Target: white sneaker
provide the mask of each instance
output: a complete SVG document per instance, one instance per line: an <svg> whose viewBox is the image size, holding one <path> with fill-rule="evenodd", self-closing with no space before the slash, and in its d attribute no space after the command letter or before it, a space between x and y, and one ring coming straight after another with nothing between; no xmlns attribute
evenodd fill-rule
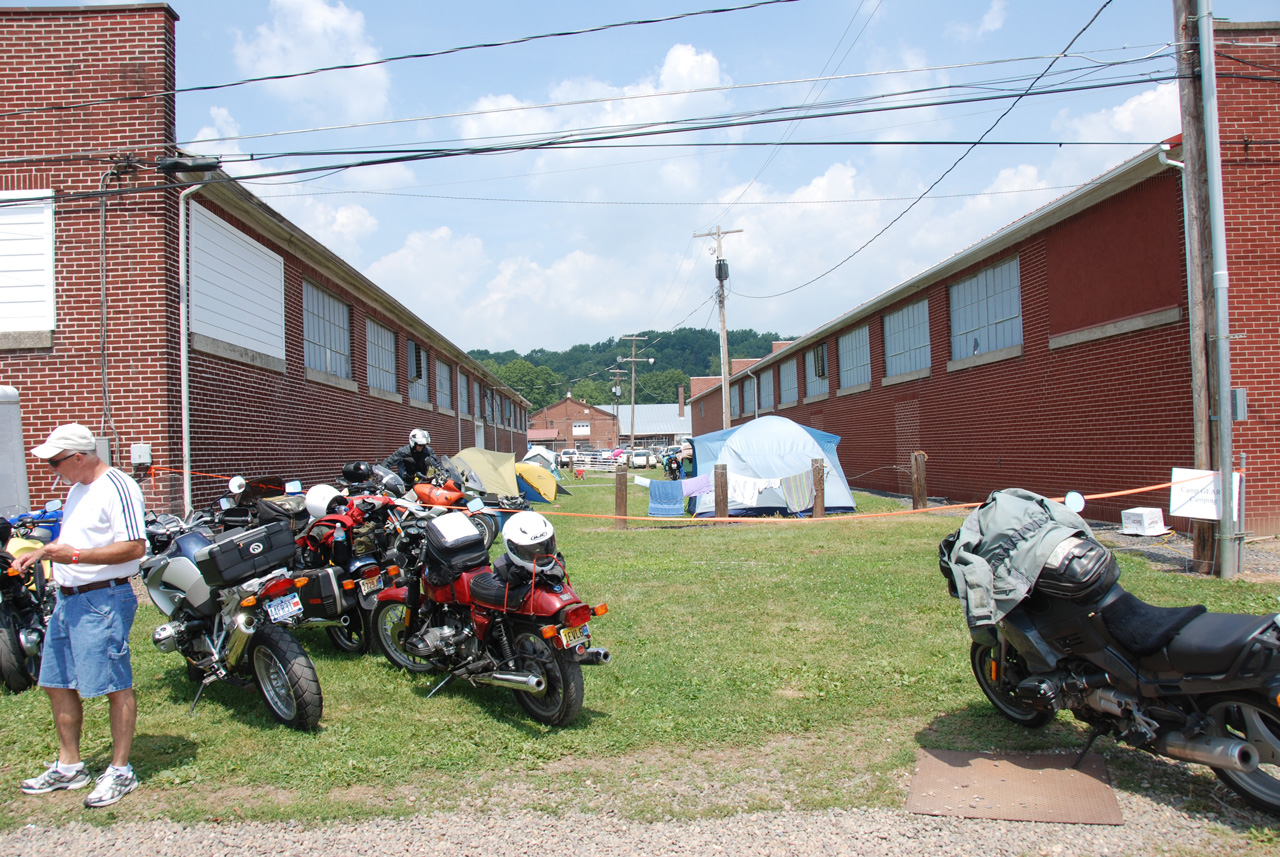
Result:
<svg viewBox="0 0 1280 857"><path fill-rule="evenodd" d="M84 801L85 807L96 808L104 807L116 803L125 795L136 789L138 782L132 770L125 774L115 773L110 768L98 777L96 787Z"/></svg>

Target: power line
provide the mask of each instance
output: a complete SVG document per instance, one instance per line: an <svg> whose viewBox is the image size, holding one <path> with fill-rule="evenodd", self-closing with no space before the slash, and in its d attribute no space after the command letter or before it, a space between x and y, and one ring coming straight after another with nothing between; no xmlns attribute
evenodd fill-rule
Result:
<svg viewBox="0 0 1280 857"><path fill-rule="evenodd" d="M694 11L658 18L634 20L603 25L575 30L547 33L494 42L481 43L433 51L402 55L363 62L333 65L297 72L246 78L230 82L179 88L146 94L94 100L64 105L50 105L0 113L0 117L76 109L85 107L148 99L190 92L214 91L256 83L297 78L332 71L357 69L412 59L431 58L474 50L510 46L542 40L595 33L619 28L669 22L689 18L748 10L777 4L797 2L797 0L759 0L746 5Z"/></svg>

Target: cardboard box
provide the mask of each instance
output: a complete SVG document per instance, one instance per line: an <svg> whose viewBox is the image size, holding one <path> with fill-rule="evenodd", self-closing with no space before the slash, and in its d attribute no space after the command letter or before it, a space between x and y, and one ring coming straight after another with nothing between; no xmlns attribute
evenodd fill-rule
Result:
<svg viewBox="0 0 1280 857"><path fill-rule="evenodd" d="M1120 532L1124 534L1147 536L1163 535L1169 531L1164 522L1162 510L1157 508L1135 508L1122 511L1122 526Z"/></svg>

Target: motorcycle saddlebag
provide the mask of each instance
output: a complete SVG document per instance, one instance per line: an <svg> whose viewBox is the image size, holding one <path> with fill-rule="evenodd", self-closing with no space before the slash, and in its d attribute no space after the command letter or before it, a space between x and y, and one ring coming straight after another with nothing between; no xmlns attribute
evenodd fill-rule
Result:
<svg viewBox="0 0 1280 857"><path fill-rule="evenodd" d="M311 519L305 505L305 497L301 495L279 495L270 497L264 497L258 500L257 507L259 521L263 524L278 521L284 521L290 525L292 532L297 533L303 529Z"/></svg>
<svg viewBox="0 0 1280 857"><path fill-rule="evenodd" d="M255 529L235 531L224 535L209 545L201 548L195 554L196 565L205 581L211 586L228 586L286 565L294 557L295 545L290 527L285 522L275 522Z"/></svg>
<svg viewBox="0 0 1280 857"><path fill-rule="evenodd" d="M1119 570L1116 560L1108 549L1091 538L1078 536L1064 539L1051 553L1035 584L1035 589L1049 595L1087 603L1097 600L1107 593L1118 580Z"/></svg>
<svg viewBox="0 0 1280 857"><path fill-rule="evenodd" d="M452 512L429 520L424 530L428 549L428 582L432 585L444 585L450 583L463 573L489 564L489 555L481 532L468 516L460 512Z"/></svg>
<svg viewBox="0 0 1280 857"><path fill-rule="evenodd" d="M335 566L328 566L310 570L301 575L308 579L308 583L298 590L303 607L303 617L311 619L337 619L342 613L355 609L358 589L344 589L341 582L345 575L342 569Z"/></svg>

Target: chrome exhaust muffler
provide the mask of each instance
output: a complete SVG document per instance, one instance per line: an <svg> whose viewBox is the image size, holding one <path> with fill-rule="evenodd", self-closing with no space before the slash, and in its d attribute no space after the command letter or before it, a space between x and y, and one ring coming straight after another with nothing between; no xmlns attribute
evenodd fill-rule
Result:
<svg viewBox="0 0 1280 857"><path fill-rule="evenodd" d="M42 651L44 636L43 632L33 629L23 629L18 632L19 643L23 652L29 657L34 657L40 655Z"/></svg>
<svg viewBox="0 0 1280 857"><path fill-rule="evenodd" d="M603 665L608 664L611 660L611 654L608 649L600 647L598 648L588 648L580 659L580 663L587 665Z"/></svg>
<svg viewBox="0 0 1280 857"><path fill-rule="evenodd" d="M247 613L237 616L229 634L224 662L229 669L235 667L239 662L256 630L256 621L253 615Z"/></svg>
<svg viewBox="0 0 1280 857"><path fill-rule="evenodd" d="M1203 736L1189 739L1175 731L1159 737L1154 746L1160 754L1179 760L1207 765L1216 768L1223 768L1237 772L1250 773L1256 769L1260 760L1257 750L1250 743L1232 739Z"/></svg>
<svg viewBox="0 0 1280 857"><path fill-rule="evenodd" d="M531 673L516 673L495 672L471 677L475 683L493 686L530 693L536 696L540 696L546 693L546 683L542 677Z"/></svg>

